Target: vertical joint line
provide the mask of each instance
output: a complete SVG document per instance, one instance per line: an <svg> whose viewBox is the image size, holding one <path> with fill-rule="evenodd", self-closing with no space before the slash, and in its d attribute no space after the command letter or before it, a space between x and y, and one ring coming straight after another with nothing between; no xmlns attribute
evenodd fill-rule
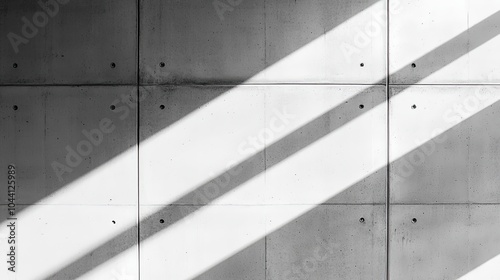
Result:
<svg viewBox="0 0 500 280"><path fill-rule="evenodd" d="M137 34L136 39L137 40L136 45L136 96L137 100L136 121L136 130L137 152L137 243L138 279L140 280L141 276L141 254L140 241L141 237L140 218L140 168L140 157L140 151L139 147L140 143L140 93L139 85L140 81L140 44L140 0L136 0L136 30Z"/></svg>
<svg viewBox="0 0 500 280"><path fill-rule="evenodd" d="M387 163L386 172L387 170L386 179L386 269L386 280L390 280L390 266L389 262L390 258L390 195L390 102L390 45L390 0L386 0L386 107L387 113L386 118L387 124L386 122L387 153L387 157L386 161Z"/></svg>

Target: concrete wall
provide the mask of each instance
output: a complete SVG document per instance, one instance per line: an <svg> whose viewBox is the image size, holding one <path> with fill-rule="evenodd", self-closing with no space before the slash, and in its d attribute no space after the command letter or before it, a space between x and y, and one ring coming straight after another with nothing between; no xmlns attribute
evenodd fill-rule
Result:
<svg viewBox="0 0 500 280"><path fill-rule="evenodd" d="M0 78L1 154L0 231L1 279L420 279L494 279L498 275L500 178L498 116L499 57L494 55L500 43L500 5L489 1L424 1L326 0L294 1L255 0L175 1L168 0L48 1L48 7L34 1L17 0L0 2Z"/></svg>

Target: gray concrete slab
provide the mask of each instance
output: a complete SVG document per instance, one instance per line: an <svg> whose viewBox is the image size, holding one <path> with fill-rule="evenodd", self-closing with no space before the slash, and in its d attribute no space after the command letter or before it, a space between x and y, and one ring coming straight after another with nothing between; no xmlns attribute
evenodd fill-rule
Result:
<svg viewBox="0 0 500 280"><path fill-rule="evenodd" d="M491 279L494 272L498 267L498 262L494 262L490 268L489 273L483 274L484 266L491 266L487 263L499 254L500 250L498 233L500 229L500 221L498 217L499 205L465 205L391 205L390 256L390 274L392 279Z"/></svg>
<svg viewBox="0 0 500 280"><path fill-rule="evenodd" d="M126 204L137 204L137 128L135 96L137 88L128 86L120 87L22 87L14 86L0 88L0 96L2 127L0 131L2 142L0 159L2 166L15 165L19 174L18 187L16 197L17 203L24 204L42 203L47 204ZM0 194L2 204L7 202L7 191ZM7 172L2 172L0 178L6 182Z"/></svg>
<svg viewBox="0 0 500 280"><path fill-rule="evenodd" d="M37 1L19 0L17 1L1 1L0 6L0 31L2 38L0 45L0 84L133 84L136 80L137 29L136 24L136 0L88 1L73 0L69 1Z"/></svg>
<svg viewBox="0 0 500 280"><path fill-rule="evenodd" d="M141 55L141 81L145 83L237 83L250 77L265 68L265 23L264 0L254 1L232 1L241 4L235 8L225 1L169 1L156 0L152 1L141 1L141 43L140 47ZM148 69L169 74L168 76L148 74ZM214 6L218 2L222 2L222 7ZM166 65L160 68L162 62Z"/></svg>
<svg viewBox="0 0 500 280"><path fill-rule="evenodd" d="M357 205L322 205L295 219L275 232L271 233L266 239L267 245L267 279L383 279L385 275L385 206Z"/></svg>
<svg viewBox="0 0 500 280"><path fill-rule="evenodd" d="M500 59L494 54L500 46L500 40L498 36L500 29L498 24L500 4L498 2L486 1L449 0L436 2L431 0L424 0L420 1L400 1L400 12L392 15L390 21L390 57L391 83L402 84L424 83L429 84L470 84L499 83L498 66ZM422 57L427 53L439 48L444 51L444 55L437 57ZM453 46L445 46L446 41L458 36ZM448 56L453 56L454 52L462 54L449 62ZM485 41L484 37L488 34L496 35ZM434 69L432 74L428 75L429 69ZM413 63L416 63L411 67L404 67ZM490 20L480 23L491 16ZM479 22L480 28L474 28Z"/></svg>
<svg viewBox="0 0 500 280"><path fill-rule="evenodd" d="M281 1L267 0L266 5L266 64L268 68L257 75L252 81L292 83L338 83L385 84L386 60L386 15L387 9L385 1L364 0L360 1L344 1L315 0L306 2L292 1Z"/></svg>
<svg viewBox="0 0 500 280"><path fill-rule="evenodd" d="M258 134L264 126L265 88L256 87L154 87L140 88L145 100L141 102L140 117L141 140L139 165L140 164L141 203L148 204L205 204L222 195L236 187L247 178L260 174L264 171L264 156L259 156L250 162L242 169L232 170L235 164L245 161L250 155L243 152L240 146L248 142L248 137ZM264 185L263 177L249 184L255 189L248 195L239 196L231 202L250 204L263 203L263 193L256 190ZM203 185L197 192L193 191ZM188 195L180 199L186 192Z"/></svg>
<svg viewBox="0 0 500 280"><path fill-rule="evenodd" d="M11 246L14 246L15 258L15 274L7 269L7 262L0 271L0 278L5 279L77 279L73 273L78 270L55 274L70 261L83 255L87 258L87 262L81 265L93 268L79 279L138 279L138 264L137 260L138 248L136 244L137 236L137 206L80 205L74 204L72 205L43 205L17 206L16 220L5 220L7 213L7 206L0 206L0 216L2 220L0 229L1 239L0 253L4 256L11 253ZM93 247L120 233L130 227L135 227L136 231L130 231L114 244L99 252L88 250ZM103 259L117 253L123 253L110 261L103 263ZM124 242L130 249L124 252L119 251ZM8 240L15 240L15 243L8 244ZM13 228L8 227L11 223L15 223ZM15 237L9 239L10 235Z"/></svg>
<svg viewBox="0 0 500 280"><path fill-rule="evenodd" d="M391 201L397 203L466 203L470 202L481 203L500 203L498 148L497 144L500 139L498 128L500 124L497 116L500 110L500 88L491 86L474 86L458 87L454 86L438 87L418 86L409 88L399 87L391 87L392 94L397 96L391 99L391 152L393 159L391 165Z"/></svg>
<svg viewBox="0 0 500 280"><path fill-rule="evenodd" d="M141 205L140 210L143 218L151 213L160 211L160 215L155 215L155 220L147 219L146 223L140 226L142 240L140 248L141 252L141 279L148 279L265 279L265 242L261 241L254 242L266 235L267 207L223 205L206 205L193 214L178 220L177 214L188 212L191 206L185 205L171 205L168 211L161 211L164 206L155 206Z"/></svg>
<svg viewBox="0 0 500 280"><path fill-rule="evenodd" d="M266 102L268 124L277 116L276 109L285 110L293 119L287 127L268 142L266 153L266 202L272 204L296 204L343 203L385 203L386 169L386 103L385 87L381 86L364 87L360 86L290 86L279 87L267 93ZM308 124L306 129L297 131L303 124ZM298 151L298 147L305 147ZM323 135L318 140L318 135Z"/></svg>

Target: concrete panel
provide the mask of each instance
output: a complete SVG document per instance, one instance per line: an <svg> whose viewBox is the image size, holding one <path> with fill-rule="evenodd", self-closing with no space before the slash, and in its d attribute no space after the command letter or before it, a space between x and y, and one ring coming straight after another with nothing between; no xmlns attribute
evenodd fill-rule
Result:
<svg viewBox="0 0 500 280"><path fill-rule="evenodd" d="M275 204L317 204L325 202L332 203L385 203L387 138L386 119L385 87L379 86L368 87L354 86L288 86L269 91L266 96L266 123L274 135L267 141L266 160L266 203ZM276 109L289 115L290 122L280 130L272 129L273 119L280 117Z"/></svg>
<svg viewBox="0 0 500 280"><path fill-rule="evenodd" d="M17 1L1 1L0 6L0 31L2 38L0 45L0 59L3 63L0 67L0 84L109 84L113 83L126 84L134 84L136 79L136 55L137 49L136 6L136 0L85 1L81 0L65 1L39 1L19 0ZM48 7L38 3L49 2Z"/></svg>
<svg viewBox="0 0 500 280"><path fill-rule="evenodd" d="M385 206L356 205L321 205L294 220L268 236L266 257L267 263L267 279L277 280L288 279L385 279Z"/></svg>
<svg viewBox="0 0 500 280"><path fill-rule="evenodd" d="M476 1L460 0L434 1L430 0L412 1L406 0L401 2L401 12L390 16L390 57L391 83L401 84L424 83L440 84L445 83L457 83L461 84L472 83L496 83L500 82L499 70L500 58L495 55L500 46L500 28L498 24L500 14L496 13L500 8L500 2L496 1L480 0ZM425 54L438 51L441 55L429 55L421 59ZM415 63L412 68L411 63Z"/></svg>
<svg viewBox="0 0 500 280"><path fill-rule="evenodd" d="M179 221L173 212L165 213L153 221L149 221L141 225L141 236L142 240L140 248L141 260L141 279L265 279L265 242L258 240L266 235L266 208L251 206L206 206L194 214ZM162 212L161 206L141 206L141 217L147 216L150 212ZM171 206L172 211L183 213L188 206Z"/></svg>
<svg viewBox="0 0 500 280"><path fill-rule="evenodd" d="M495 279L498 274L498 261L488 274L481 274L490 261L500 253L499 239L500 221L498 217L499 205L398 205L391 206L390 255L390 276L394 279Z"/></svg>
<svg viewBox="0 0 500 280"><path fill-rule="evenodd" d="M338 1L316 0L304 2L296 1L283 1L267 0L266 5L266 69L251 79L252 82L305 83L354 83L371 84L375 83L384 84L386 69L385 65L386 49L386 2L369 0L355 1L342 0Z"/></svg>
<svg viewBox="0 0 500 280"><path fill-rule="evenodd" d="M141 144L140 149L140 166L141 204L204 204L231 190L247 179L260 174L264 171L264 155L258 155L243 167L235 168L235 165L246 160L248 156L243 150L250 137L258 134L264 126L265 87L158 87L141 88L142 99L140 113ZM243 194L236 194L231 203L257 204L263 202L263 192L258 192L264 185L264 176L256 177L253 181L247 182L247 191Z"/></svg>
<svg viewBox="0 0 500 280"><path fill-rule="evenodd" d="M354 1L343 0L337 1L316 0L307 2L263 0L255 1L231 1L221 0L205 2L167 1L155 0L153 1L141 1L141 75L143 83L197 84L282 83L309 83L324 82L347 83L383 83L385 71L385 11L384 2L372 0Z"/></svg>
<svg viewBox="0 0 500 280"><path fill-rule="evenodd" d="M264 0L254 1L198 1L150 0L141 2L141 25L140 60L141 81L145 83L240 83L265 68L265 25ZM232 7L228 2L241 3L236 7ZM160 63L164 63L164 67L160 67Z"/></svg>
<svg viewBox="0 0 500 280"><path fill-rule="evenodd" d="M500 203L500 191L497 186L500 182L498 155L498 141L500 141L500 134L497 128L500 124L497 116L500 111L500 88L489 86L484 87L468 86L459 87L445 86L437 87L418 86L409 88L399 87L390 88L393 96L390 103L391 167L391 201L397 203L434 203L439 202L454 203L461 202Z"/></svg>
<svg viewBox="0 0 500 280"><path fill-rule="evenodd" d="M45 205L33 205L15 209L22 212L16 214L17 220L5 220L7 213L7 209L4 205L0 207L2 221L0 229L0 253L3 257L2 266L0 277L7 280L14 279L76 279L71 270L61 274L54 274L71 261L84 255L88 258L88 262L81 265L88 268L89 273L77 279L138 279L137 243L137 231L131 232L120 241L130 244L130 249L126 251L109 261L101 264L100 260L107 255L113 255L117 253L115 247L109 247L105 250L98 253L89 250L118 234L125 229L136 226L137 208L133 206L102 206L80 205L53 206ZM10 246L15 246L15 274L7 270L7 266L12 265L6 263L6 255L11 253ZM8 226L11 222L15 222L14 235ZM15 240L15 243L8 244L8 240Z"/></svg>
<svg viewBox="0 0 500 280"><path fill-rule="evenodd" d="M137 151L135 146L137 139L136 108L135 102L136 87L19 87L0 87L1 125L0 136L2 140L0 162L5 169L10 164L17 166L17 176L16 203L25 204L41 203L46 204L137 204ZM6 192L0 193L1 203L6 203L8 197ZM0 172L0 180L6 181L7 172Z"/></svg>
<svg viewBox="0 0 500 280"><path fill-rule="evenodd" d="M146 204L294 204L318 204L326 201L344 203L385 203L386 168L386 122L385 87L337 86L255 86L223 87L161 87L153 86L142 89L141 116L140 174L141 194L141 203Z"/></svg>

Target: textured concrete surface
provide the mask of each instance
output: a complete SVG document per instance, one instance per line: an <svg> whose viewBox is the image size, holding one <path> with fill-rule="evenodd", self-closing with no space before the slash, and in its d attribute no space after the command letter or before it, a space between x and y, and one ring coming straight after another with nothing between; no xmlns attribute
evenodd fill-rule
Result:
<svg viewBox="0 0 500 280"><path fill-rule="evenodd" d="M268 270L267 279L383 279L385 274L385 205L321 205L279 230L270 234L267 238L267 264Z"/></svg>
<svg viewBox="0 0 500 280"><path fill-rule="evenodd" d="M2 128L0 135L4 144L1 148L2 156L0 160L2 165L15 164L21 166L18 182L21 187L17 191L17 203L24 204L48 203L53 204L71 204L128 205L137 203L137 162L137 131L136 108L126 104L122 100L130 101L136 95L136 88L127 86L101 87L27 87L14 86L0 88L0 95ZM7 192L1 192L2 204L7 202ZM57 193L61 188L72 189L72 192ZM0 178L6 183L8 174L1 173ZM115 156L120 159L110 162ZM115 106L115 110L111 110L110 106ZM85 176L83 182L78 181ZM100 167L104 172L98 172Z"/></svg>
<svg viewBox="0 0 500 280"><path fill-rule="evenodd" d="M230 206L213 205L204 207L203 210L181 220L168 212L146 227L141 229L141 236L148 236L153 232L158 232L158 234L145 240L141 245L141 278L148 279L168 278L173 279L192 279L196 277L200 279L236 279L264 279L266 270L265 259L266 247L265 242L258 242L252 245L252 248L238 255L232 256L267 233L267 219L271 218L268 213L273 211L268 208L264 207L234 205ZM159 206L141 206L141 213L145 213L161 211ZM205 270L219 263L223 263L222 268L207 275L203 274ZM191 206L186 205L180 206L176 205L171 208L182 213L187 212ZM229 262L225 259L232 257Z"/></svg>
<svg viewBox="0 0 500 280"><path fill-rule="evenodd" d="M17 207L22 211L17 217L16 223L17 229L16 244L8 244L9 228L3 225L0 230L2 255L7 255L6 247L16 245L17 262L15 277L19 279L75 279L75 275L70 272L61 273L51 278L54 272L59 271L66 263L85 254L88 259L88 265L95 266L95 262L99 263L103 256L96 252L88 252L88 248L100 243L118 234L130 226L136 227L137 206L119 206L87 205L74 203L70 205L33 205ZM125 279L126 274L137 279L138 270L137 255L137 246L133 245L128 251L120 252L120 246L106 248L106 254L112 254L116 251L122 254L118 257L97 267L80 279ZM1 279L13 279L13 273L8 271L4 265L0 271ZM137 240L137 231L129 234L121 241L132 244ZM7 206L0 206L2 221L6 219Z"/></svg>
<svg viewBox="0 0 500 280"><path fill-rule="evenodd" d="M16 222L18 274L7 273L6 264L0 268L1 279L337 279L496 279L498 268L498 150L498 87L489 84L498 82L498 4L490 1L374 1L370 0L252 1L219 0L213 1L51 1L53 8L44 8L34 0L0 2L0 96L1 182L8 182L8 164L17 165ZM0 192L0 256L9 253L8 192ZM385 87L387 66L391 75L389 89ZM387 46L387 15L390 19L389 46ZM386 204L390 201L389 223L386 219Z"/></svg>
<svg viewBox="0 0 500 280"><path fill-rule="evenodd" d="M2 61L0 68L0 83L5 84L134 84L136 79L136 54L137 50L136 1L132 0L90 1L49 1L50 5L44 8L38 2L46 3L41 1L18 0L20 1L1 1L0 6L0 31L2 38L0 45L0 54Z"/></svg>
<svg viewBox="0 0 500 280"><path fill-rule="evenodd" d="M498 261L494 262L492 269L483 274L480 266L489 265L488 261L497 256L500 251L499 240L500 221L498 217L499 205L456 205L401 205L391 206L391 248L390 252L391 260L390 271L392 279L494 279L498 276L494 273L498 268Z"/></svg>
<svg viewBox="0 0 500 280"><path fill-rule="evenodd" d="M435 84L471 84L496 83L500 82L499 68L500 58L494 54L500 46L500 38L496 37L486 42L482 39L484 35L491 32L496 36L500 31L498 12L500 8L500 3L486 0L473 1L461 0L455 1L451 0L435 2L431 0L411 1L400 1L400 13L393 14L390 21L390 54L391 83L400 84L426 83ZM446 55L430 59L416 60L423 56L430 50L440 48L447 41L458 36L459 43L449 46L444 45L448 55L459 52L468 54L462 57L457 57L451 64L443 66L447 59ZM473 27L491 15L495 15L493 19L482 23L478 29ZM406 65L415 62L415 68L408 68L403 71L395 73ZM427 69L436 67L440 69L431 75L426 74ZM476 50L471 50L471 46L480 45Z"/></svg>
<svg viewBox="0 0 500 280"><path fill-rule="evenodd" d="M392 184L392 202L399 203L496 203L500 202L499 180L498 143L500 139L498 129L499 123L497 115L500 108L498 87L488 86L449 86L439 87L420 86L411 88L399 87L392 87L393 95L399 95L391 100L391 152L394 156L405 155L391 162L391 169L397 178ZM415 142L426 143L413 150Z"/></svg>

